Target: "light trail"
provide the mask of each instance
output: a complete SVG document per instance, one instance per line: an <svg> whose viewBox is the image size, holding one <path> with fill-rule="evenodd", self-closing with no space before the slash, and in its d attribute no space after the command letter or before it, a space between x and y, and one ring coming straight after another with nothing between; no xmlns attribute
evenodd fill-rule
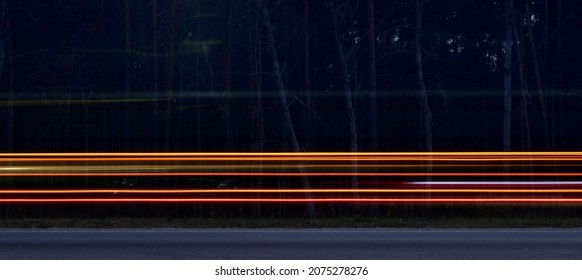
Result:
<svg viewBox="0 0 582 280"><path fill-rule="evenodd" d="M197 194L232 193L582 193L582 189L74 189L52 190L17 190L13 189L9 190L0 190L0 194L90 194L94 193L99 194L127 194Z"/></svg>
<svg viewBox="0 0 582 280"><path fill-rule="evenodd" d="M138 160L208 160L212 161L223 160L235 161L240 160L293 160L297 161L328 160L366 160L370 161L387 160L409 160L424 161L429 159L433 161L534 161L569 161L582 159L582 152L433 152L429 153L417 152L358 152L354 153L346 152L303 152L281 153L251 153L243 152L241 153L4 153L0 154L0 158L7 158L11 160L31 160L35 158L51 160L72 160L79 159L88 160L113 160L117 161Z"/></svg>
<svg viewBox="0 0 582 280"><path fill-rule="evenodd" d="M110 170L114 169L139 170L145 170L149 169L154 170L183 169L190 169L194 170L199 169L261 169L291 169L298 168L300 165L278 164L261 165L253 164L247 164L235 165L231 164L217 165L196 165L177 164L173 165L105 165L87 166L71 165L67 166L59 165L46 165L20 166L0 167L0 172L3 171L53 170L57 171L68 170ZM399 164L365 164L356 166L361 169L384 168L411 168L444 167L499 167L499 165L468 165L456 164L434 165L421 165ZM344 169L353 168L353 164L305 164L300 166L304 168L313 169L320 168L318 169L326 168L330 169L335 168ZM528 167L531 165L511 165L518 166ZM545 164L537 166L554 166L556 165L548 165ZM578 166L576 165L561 165L564 166Z"/></svg>
<svg viewBox="0 0 582 280"><path fill-rule="evenodd" d="M307 203L311 202L316 203L425 203L429 204L442 203L453 203L457 204L480 203L573 203L577 204L582 203L582 198L310 198L213 198L129 198L125 199L89 198L84 199L78 198L67 199L55 198L23 199L18 198L14 199L0 199L0 203Z"/></svg>
<svg viewBox="0 0 582 280"><path fill-rule="evenodd" d="M0 153L0 179L11 183L0 186L0 203L362 203L410 203L493 204L497 203L578 204L582 202L582 164L582 152L469 152L397 153L302 152L298 153ZM199 189L180 181L176 183L169 181L161 185L153 177L197 179L204 177L226 178L243 184L237 188L209 188L209 184L201 184ZM312 189L287 187L275 188L274 180L296 177L311 177L317 187ZM152 186L148 187L114 189L110 187L115 177L131 178L148 177ZM66 181L59 179L67 177L83 178L98 177L107 177L111 179L87 180L85 188L65 188ZM250 177L266 177L271 187L254 187L252 182L245 181ZM360 185L366 188L353 188L346 178L360 177ZM39 189L40 180L47 182L59 187L55 189ZM338 177L337 181L320 185L322 177L328 179ZM31 180L36 184L24 188ZM509 166L509 172L501 171ZM375 181L365 179L376 177ZM431 181L440 178L445 181Z"/></svg>
<svg viewBox="0 0 582 280"><path fill-rule="evenodd" d="M90 165L85 162L78 162L78 165L22 165L0 166L0 173L7 172L56 171L54 172L73 171L87 172L92 171L104 171L113 170L118 171L177 170L260 170L270 170L317 169L331 170L334 169L352 169L354 164L225 164L214 164L196 165L179 163L177 164L168 164L130 165L126 164L116 165ZM422 165L416 164L356 164L358 170L375 169L373 170L383 169L387 170L400 169L412 169L425 170L429 168L435 169L458 168L468 169L487 168L500 168L504 165L494 164L434 164L430 165L426 164ZM539 168L544 167L581 167L577 164L509 164L507 167Z"/></svg>
<svg viewBox="0 0 582 280"><path fill-rule="evenodd" d="M268 177L323 177L327 176L340 177L408 177L414 176L419 177L522 177L578 177L582 176L582 172L545 172L535 173L527 172L518 173L510 172L506 173L500 172L443 172L439 173L435 172L371 172L367 173L359 172L261 172L149 172L74 172L70 173L66 172L30 172L32 173L18 172L14 173L2 172L0 177L81 177L85 176L90 177L140 176L163 176L167 177L176 176L200 176L204 177L215 176L225 176L234 177L238 176L245 177L259 176Z"/></svg>
<svg viewBox="0 0 582 280"><path fill-rule="evenodd" d="M406 184L421 185L582 185L582 181L533 181L529 182L525 181L446 181L424 182L421 181L417 182L406 182Z"/></svg>
<svg viewBox="0 0 582 280"><path fill-rule="evenodd" d="M552 157L559 156L575 156L582 157L582 152L566 151L561 152L177 152L145 153L127 153L123 152L115 153L110 153L106 152L102 153L0 153L0 157L97 157L106 156L123 157L134 156L169 157L182 156L187 157L198 156L202 157L211 156L225 156L229 157L236 156L263 156L267 157L276 156L287 156L291 157L306 156L421 156L425 157L430 156L548 156Z"/></svg>
<svg viewBox="0 0 582 280"><path fill-rule="evenodd" d="M85 161L89 162L94 161L187 161L282 161L294 161L298 162L305 161L348 161L348 160L360 162L373 161L425 161L429 160L437 162L446 161L457 161L503 162L510 162L521 161L525 162L532 161L577 161L582 160L582 157L554 157L550 158L546 157L514 157L508 158L504 157L494 158L459 158L437 157L432 158L418 157L379 157L350 156L348 157L67 157L60 157L52 158L46 157L32 158L24 157L0 158L0 162L39 162L52 161L56 162L75 161Z"/></svg>

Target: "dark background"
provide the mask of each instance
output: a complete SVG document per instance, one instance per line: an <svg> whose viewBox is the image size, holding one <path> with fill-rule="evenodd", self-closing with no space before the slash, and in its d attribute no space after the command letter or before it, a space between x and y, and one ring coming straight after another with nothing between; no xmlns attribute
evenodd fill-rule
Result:
<svg viewBox="0 0 582 280"><path fill-rule="evenodd" d="M1 95L0 118L3 130L0 147L3 151L295 151L282 108L288 107L300 151L355 151L352 141L353 128L358 135L355 145L360 151L424 151L503 150L504 42L508 1L439 0L377 1L332 0L310 1L184 1L134 1L78 0L72 1L2 0ZM580 150L580 110L582 103L580 70L582 38L579 34L582 8L577 1L514 0L512 11L512 54L510 67L512 86L510 150ZM419 33L425 95L419 85L415 35ZM271 47L276 49L282 85L278 85ZM430 125L426 125L423 96L427 96ZM350 92L351 108L346 103L347 88ZM374 26L373 53L369 39ZM280 90L284 91L286 103L281 102ZM354 116L354 127L350 126L350 111ZM268 36L271 30L273 37L272 46ZM339 51L338 40L343 49L343 56ZM430 137L431 147L425 140Z"/></svg>
<svg viewBox="0 0 582 280"><path fill-rule="evenodd" d="M507 0L501 1L471 0L226 0L222 1L200 0L0 0L0 152L99 152L296 151L579 151L582 147L582 78L580 74L582 39L582 6L577 0ZM254 216L302 216L308 211L302 206L274 205L263 206L217 205L174 206L163 205L63 205L39 207L3 207L4 217L105 216ZM199 181L186 183L174 178L109 178L102 182L78 178L53 180L49 184L78 184L87 186L124 187L127 180L144 187L163 185L201 186ZM430 215L454 214L505 216L509 213L579 213L575 208L516 209L475 206L460 211L446 207ZM348 206L318 206L318 213L330 216L348 213L378 214L377 206L352 212ZM402 216L428 212L408 206L387 208ZM46 184L43 178L34 181L3 179L3 186ZM294 183L288 178L278 178L271 184L284 187ZM241 182L239 178L215 178L254 186L255 181ZM504 43L511 45L511 56L507 58ZM512 106L503 108L509 99Z"/></svg>

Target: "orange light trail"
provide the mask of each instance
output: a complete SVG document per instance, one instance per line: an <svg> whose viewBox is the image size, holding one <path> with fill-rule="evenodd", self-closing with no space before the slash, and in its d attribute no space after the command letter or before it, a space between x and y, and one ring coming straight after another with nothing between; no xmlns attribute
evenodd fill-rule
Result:
<svg viewBox="0 0 582 280"><path fill-rule="evenodd" d="M176 164L174 165L95 165L97 166L70 165L66 166L62 165L46 166L42 165L20 166L0 167L0 171L13 171L44 170L54 170L58 171L79 169L88 171L93 170L123 169L132 170L145 170L149 169L153 170L176 169L235 169L239 168L250 169L284 169L297 168L297 164L292 165L288 164L272 164L266 165L258 164L226 165L194 165ZM425 168L430 165L406 164L364 164L356 166L359 168L409 168L413 167L420 168ZM352 164L303 164L302 167L307 169L318 168L352 168ZM481 164L477 165L457 164L438 164L431 167L499 167L499 164ZM553 164L512 164L513 167L530 167L534 166L541 167L547 167L556 166ZM569 166L578 166L573 164L562 164L557 166L568 167Z"/></svg>
<svg viewBox="0 0 582 280"><path fill-rule="evenodd" d="M448 189L75 189L53 190L18 190L14 189L8 190L0 190L0 194L90 194L94 193L99 194L122 194L126 193L133 194L194 194L233 193L582 193L582 189L458 189L450 188Z"/></svg>
<svg viewBox="0 0 582 280"><path fill-rule="evenodd" d="M582 152L470 152L396 153L302 152L298 153L6 153L0 154L0 180L10 179L4 185L0 184L0 203L229 203L454 203L534 203L543 204L582 203ZM273 179L310 177L316 187L312 189L300 188L274 188ZM114 188L116 177L129 178L148 177L148 185L134 188ZM62 184L70 184L60 179L65 177L86 178L104 177L96 180L86 180L84 188L67 188ZM248 177L266 177L271 188L255 186L248 181ZM214 181L221 182L222 178L236 182L236 188L211 188ZM162 181L162 185L152 177L184 178L194 183L184 184L184 179L175 183ZM38 188L39 180L17 179L42 177L43 182L49 182L48 186L60 186L56 189ZM357 177L362 188L352 188L352 184L346 178ZM204 177L207 181L198 188L191 186ZM508 181L481 181L487 178L501 178ZM441 178L448 181L431 181L436 178ZM321 182L323 177L331 183ZM337 176L336 182L330 179ZM35 185L27 186L32 181Z"/></svg>
<svg viewBox="0 0 582 280"><path fill-rule="evenodd" d="M406 198L316 198L311 199L305 198L222 198L154 198L150 199L144 198L130 199L116 199L94 198L80 199L76 198L70 199L62 199L41 198L37 199L0 199L0 203L307 203L311 202L318 203L577 203L582 203L582 198L414 198L410 199Z"/></svg>
<svg viewBox="0 0 582 280"><path fill-rule="evenodd" d="M511 172L507 173L499 172L444 172L438 173L434 172L426 173L404 172L371 172L367 173L357 172L265 172L149 172L74 172L70 173L64 172L39 172L23 173L25 172L9 173L0 173L0 177L48 177L52 176L67 177L80 177L84 176L91 177L135 176L205 176L257 176L270 177L268 176L282 177L286 176L291 177L322 177L326 176L349 177L355 176L356 177L404 177L408 176L425 177L453 177L473 176L476 177L578 177L582 176L582 172L553 172L535 173L527 172L517 173Z"/></svg>
<svg viewBox="0 0 582 280"><path fill-rule="evenodd" d="M0 157L138 157L142 156L149 157L174 157L178 156L189 157L204 157L213 156L220 157L224 156L228 157L237 156L253 156L276 157L287 156L291 157L310 156L413 156L417 157L438 156L547 156L551 157L560 156L577 156L582 157L582 152L567 151L557 152L189 152L133 153L126 153L122 152L118 153L29 153L0 153Z"/></svg>
<svg viewBox="0 0 582 280"><path fill-rule="evenodd" d="M162 161L185 160L201 160L217 161L226 160L231 161L252 160L261 160L268 161L275 160L294 161L333 160L368 160L372 161L383 160L402 160L423 161L427 160L436 161L450 160L475 161L565 161L582 160L582 152L433 152L429 153L417 152L358 152L354 153L346 152L310 152L276 153L246 153L241 153L4 153L0 154L0 160L19 161L40 161L44 160L59 161L74 161L80 159L86 161L142 161L157 160Z"/></svg>

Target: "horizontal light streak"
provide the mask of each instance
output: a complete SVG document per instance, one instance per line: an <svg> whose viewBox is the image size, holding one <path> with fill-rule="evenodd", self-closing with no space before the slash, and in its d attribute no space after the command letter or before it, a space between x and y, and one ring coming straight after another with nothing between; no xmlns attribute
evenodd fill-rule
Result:
<svg viewBox="0 0 582 280"><path fill-rule="evenodd" d="M347 152L245 153L4 153L0 154L0 177L161 177L329 177L378 177L374 179L361 179L362 189L350 188L348 183L318 184L314 178L316 189L292 188L279 189L269 178L270 188L230 188L210 189L208 184L200 185L201 189L192 189L192 185L182 185L183 189L177 189L175 185L152 186L152 189L126 189L102 188L113 185L89 186L93 180L86 180L88 188L54 189L0 189L0 203L180 203L360 203L582 203L582 181L575 181L582 178L582 152L413 152L351 153ZM20 185L30 181L18 179L13 181ZM492 181L468 181L472 178ZM414 182L398 182L398 180L417 180ZM56 179L44 178L50 181L61 182ZM535 181L512 181L511 180L537 180ZM436 194L432 198L426 194Z"/></svg>
<svg viewBox="0 0 582 280"><path fill-rule="evenodd" d="M0 194L104 194L123 194L127 193L134 194L174 194L178 193L191 194L233 193L582 193L582 189L455 189L452 188L448 189L71 189L49 190L0 190Z"/></svg>
<svg viewBox="0 0 582 280"><path fill-rule="evenodd" d="M111 153L107 152L103 153L0 153L0 157L19 157L42 156L71 157L84 157L113 156L117 157L140 156L162 157L165 156L169 157L182 156L188 157L195 156L264 156L268 157L273 156L360 156L443 156L516 156L578 156L582 157L582 152L569 152L564 152L198 152L193 152L143 153L127 153L123 152L115 153Z"/></svg>
<svg viewBox="0 0 582 280"><path fill-rule="evenodd" d="M339 160L372 161L401 160L416 161L424 161L428 160L435 161L569 161L582 159L582 152L430 152L359 152L355 153L345 152L321 152L253 153L244 152L240 153L0 153L0 161L38 161L42 160L65 161L72 161L80 159L87 161L104 161L157 160L161 161L182 160L217 161L225 160L232 161L254 161L258 160L265 161L281 160L296 161L315 161Z"/></svg>
<svg viewBox="0 0 582 280"><path fill-rule="evenodd" d="M490 168L501 168L505 165L495 164L355 164L357 165L349 164L234 164L230 163L220 164L193 165L180 163L176 164L156 164L134 165L125 164L115 165L91 165L80 162L76 165L24 165L0 166L0 172L13 171L37 171L41 170L62 171L69 171L78 170L82 171L107 170L138 170L138 171L151 170L234 170L238 169L243 170L262 170L274 170L297 169L300 167L306 169L351 169L356 167L360 170L373 169L408 169L449 168L453 167L458 168L472 169L489 167ZM580 167L580 164L510 164L505 167Z"/></svg>
<svg viewBox="0 0 582 280"><path fill-rule="evenodd" d="M454 162L517 162L556 161L560 162L569 161L581 161L582 157L499 157L477 158L473 157L469 158L451 157L434 157L430 158L424 157L373 157L351 156L349 157L10 157L0 158L0 162L68 162L72 161L79 162L102 162L107 161L112 162L135 161L263 161L267 162L274 161L292 161L296 162L309 161L354 161L358 162L377 161L415 161Z"/></svg>
<svg viewBox="0 0 582 280"><path fill-rule="evenodd" d="M84 169L89 170L127 169L135 170L144 169L158 169L162 170L173 169L255 169L291 169L300 166L304 168L354 168L353 164L304 164L300 165L296 164L242 164L238 165L234 164L212 165L201 165L183 164L165 165L151 164L149 165L89 165L85 166L81 165L39 165L0 167L0 171L23 170L80 170ZM481 165L475 166L464 164L427 165L395 164L367 164L363 165L357 165L358 168L416 168L439 167L498 167L501 165ZM540 165L543 166L555 166L553 165ZM528 167L531 165L522 165Z"/></svg>
<svg viewBox="0 0 582 280"><path fill-rule="evenodd" d="M41 171L58 172L91 172L100 171L105 172L109 171L122 172L150 171L154 172L165 171L183 171L188 170L195 171L202 170L209 172L208 170L274 170L297 169L301 167L305 169L351 169L355 166L349 164L325 165L256 165L252 164L236 165L231 164L217 165L191 165L179 164L177 165L89 165L85 166L81 165L72 165L68 166L56 165L15 166L4 167L0 167L0 173L5 172L37 172ZM408 169L413 168L418 169L448 167L478 168L487 167L501 167L498 165L480 166L466 165L355 165L359 170L374 169ZM553 165L541 165L547 167L555 165ZM530 167L526 165L522 167Z"/></svg>
<svg viewBox="0 0 582 280"><path fill-rule="evenodd" d="M129 198L125 199L89 198L73 198L69 199L54 198L24 199L16 198L14 199L0 199L0 203L459 203L463 204L468 203L582 203L582 198Z"/></svg>
<svg viewBox="0 0 582 280"><path fill-rule="evenodd" d="M0 172L0 177L34 177L57 176L61 177L65 176L76 177L86 176L91 177L133 176L246 176L286 176L293 177L302 176L307 177L316 176L320 177L329 176L333 176L344 177L348 176L365 177L375 176L376 177L402 177L406 176L429 177L440 177L444 176L457 177L479 176L484 177L575 177L582 176L582 172L562 172L516 173L510 172L506 173L502 172L432 172L356 172L262 172L61 172L32 172L28 173L22 172L4 172Z"/></svg>
<svg viewBox="0 0 582 280"><path fill-rule="evenodd" d="M424 182L420 181L418 182L406 182L406 184L421 185L582 185L582 181L528 181L468 181L438 181Z"/></svg>
<svg viewBox="0 0 582 280"><path fill-rule="evenodd" d="M289 157L220 157L2 157L0 154L0 162L18 162L51 161L345 161L349 160L362 161L425 161L429 160L434 161L571 161L582 160L582 157L496 157L478 158L472 157L468 158L460 157L401 157L377 156L373 157L367 156L327 157L303 157L299 156Z"/></svg>

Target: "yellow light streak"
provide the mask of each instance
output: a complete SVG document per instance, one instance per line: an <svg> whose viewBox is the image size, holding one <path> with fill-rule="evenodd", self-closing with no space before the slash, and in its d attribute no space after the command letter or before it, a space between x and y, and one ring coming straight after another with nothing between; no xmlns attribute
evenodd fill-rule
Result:
<svg viewBox="0 0 582 280"><path fill-rule="evenodd" d="M15 198L13 199L0 199L0 203L306 203L310 202L317 203L462 203L542 203L546 204L550 203L558 203L562 204L567 203L582 203L582 198L135 198L119 199L97 198L40 198L36 199L24 198Z"/></svg>
<svg viewBox="0 0 582 280"><path fill-rule="evenodd" d="M452 189L447 189L71 189L49 190L0 190L0 194L104 194L123 194L127 193L134 194L177 194L175 193L194 194L223 193L582 193L582 189Z"/></svg>
<svg viewBox="0 0 582 280"><path fill-rule="evenodd" d="M307 189L303 188L245 188L211 189L206 186L200 190L191 187L162 189L158 187L129 189L100 188L74 189L0 189L0 203L242 203L304 203L308 202L327 203L548 203L582 203L582 181L575 181L582 177L582 152L442 152L424 153L420 152L376 153L323 152L301 153L4 153L0 154L0 177L114 177L118 176L213 177L227 176L238 177L260 176L271 177L396 177L388 182L369 182L377 185L361 189L347 188L348 184L332 183L330 188ZM567 182L553 181L540 182L508 181L454 181L453 176L462 180L487 177L508 178L533 178L543 180L572 180ZM452 181L432 182L397 182L397 177L439 178ZM533 169L514 169L510 172L502 172L502 167L529 167ZM291 194L318 194L311 198L295 197ZM341 197L357 193L362 194L363 198ZM434 193L435 198L423 198L421 194ZM134 195L129 198L115 195L120 194ZM431 167L433 172L425 172L427 167ZM353 167L357 167L357 172L350 172ZM551 166L560 169L543 169ZM407 195L414 198L402 198ZM378 197L370 198L375 193ZM220 198L209 197L215 195Z"/></svg>
<svg viewBox="0 0 582 280"><path fill-rule="evenodd" d="M242 153L0 153L0 162L52 162L69 161L84 162L103 161L116 162L139 161L224 161L228 162L247 161L290 161L299 163L313 161L347 161L352 162L381 161L400 161L421 162L429 160L437 165L441 162L501 162L505 163L512 162L530 162L549 161L553 162L576 161L582 161L582 152L434 152L430 153L414 152L359 152L355 153L343 152L318 152L278 153L250 153L244 152Z"/></svg>
<svg viewBox="0 0 582 280"><path fill-rule="evenodd" d="M422 158L427 159L444 158L494 158L505 159L515 157L527 159L534 158L543 158L547 159L562 158L582 158L582 152L434 152L430 153L416 152L357 152L353 153L349 152L288 152L274 153L265 152L261 153L241 152L232 152L226 153L222 152L214 153L210 152L192 153L126 153L123 152L119 153L0 153L0 157L72 157L79 158L102 157L136 157L175 158L179 157L190 158L214 158L218 159L225 158L295 158L327 158L331 157L346 158L390 158L394 157L407 159L412 158Z"/></svg>
<svg viewBox="0 0 582 280"><path fill-rule="evenodd" d="M246 177L251 176L283 176L296 177L301 176L310 177L314 176L323 177L327 176L334 177L358 176L363 177L408 177L412 176L421 177L467 177L471 176L476 177L578 177L582 176L582 172L564 172L560 173L552 172L541 172L537 173L525 172L521 173L511 172L506 173L500 172L444 172L440 173L432 172L428 173L418 172L370 172L366 173L362 172L270 172L61 172L32 172L28 173L22 172L4 172L0 172L0 177L36 177L59 176L82 177L80 176L97 177L130 176L242 176Z"/></svg>
<svg viewBox="0 0 582 280"><path fill-rule="evenodd" d="M551 156L577 156L582 157L582 152L569 152L564 152L203 152L197 153L193 152L155 153L125 153L127 152L111 153L106 152L104 153L0 153L0 157L13 157L40 156L71 157L84 157L107 156L121 157L132 156L154 156L152 157L165 156L173 157L178 156L185 156L187 157L196 156L263 156L267 157L274 156L289 156L293 157L302 156L425 156L423 157L432 156Z"/></svg>

